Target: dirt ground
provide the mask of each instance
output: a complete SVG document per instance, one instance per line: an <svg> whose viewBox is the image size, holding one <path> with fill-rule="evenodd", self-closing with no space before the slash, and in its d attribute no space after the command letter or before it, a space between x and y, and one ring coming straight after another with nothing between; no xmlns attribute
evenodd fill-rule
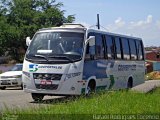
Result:
<svg viewBox="0 0 160 120"><path fill-rule="evenodd" d="M146 76L146 80L155 80L160 79L160 71L153 71L155 72L148 73Z"/></svg>

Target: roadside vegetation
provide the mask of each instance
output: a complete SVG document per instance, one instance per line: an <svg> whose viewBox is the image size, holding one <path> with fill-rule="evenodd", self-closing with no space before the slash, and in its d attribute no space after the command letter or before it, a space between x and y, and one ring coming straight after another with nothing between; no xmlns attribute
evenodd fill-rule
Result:
<svg viewBox="0 0 160 120"><path fill-rule="evenodd" d="M29 36L32 38L35 32L39 29L47 27L53 27L62 25L64 23L72 23L75 19L74 15L71 15L65 16L65 10L62 9L63 5L64 4L60 2L55 0L1 0L0 3L0 56L6 57L10 59L14 60L18 62L22 62L26 48L25 37Z"/></svg>
<svg viewBox="0 0 160 120"><path fill-rule="evenodd" d="M145 80L160 80L160 71L153 71L153 72L146 74L145 78L147 79Z"/></svg>
<svg viewBox="0 0 160 120"><path fill-rule="evenodd" d="M62 118L65 117L78 117L82 118L86 116L91 117L96 114L156 114L160 112L160 88L157 88L150 93L144 94L131 91L124 91L126 90L120 91L103 91L99 93L93 95L89 97L83 97L83 96L76 98L66 98L54 99L50 101L45 100L41 103L40 104L40 108L29 109L21 110L18 109L13 111L14 110L9 110L5 111L5 114L13 114L20 115L21 119L30 119L30 120L34 118L45 119L50 119L54 117ZM42 107L41 104L48 104L50 105L46 107Z"/></svg>

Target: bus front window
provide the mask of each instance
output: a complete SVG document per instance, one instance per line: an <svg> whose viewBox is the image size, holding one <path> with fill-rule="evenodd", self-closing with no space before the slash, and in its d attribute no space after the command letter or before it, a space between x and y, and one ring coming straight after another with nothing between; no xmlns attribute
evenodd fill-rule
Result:
<svg viewBox="0 0 160 120"><path fill-rule="evenodd" d="M59 60L59 62L62 58L63 62L67 57L66 61L69 60L75 61L81 58L82 56L83 51L84 35L83 33L67 32L40 32L42 33L37 33L34 37L27 51L26 55L26 59L29 59L35 61L41 61L41 58L43 62L45 58L48 61ZM45 52L48 51L50 52Z"/></svg>

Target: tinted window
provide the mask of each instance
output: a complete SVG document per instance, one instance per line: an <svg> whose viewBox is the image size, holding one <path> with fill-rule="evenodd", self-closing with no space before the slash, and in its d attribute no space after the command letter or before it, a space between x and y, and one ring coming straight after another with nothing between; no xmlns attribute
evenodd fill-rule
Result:
<svg viewBox="0 0 160 120"><path fill-rule="evenodd" d="M90 51L89 48L90 50L89 42L86 47L86 49L85 60L94 60L95 57L90 55ZM91 32L89 33L88 34L87 38L89 38L91 36L96 36L95 33Z"/></svg>
<svg viewBox="0 0 160 120"><path fill-rule="evenodd" d="M136 47L135 40L132 39L131 38L129 42L130 44L131 58L133 60L137 60L137 54Z"/></svg>
<svg viewBox="0 0 160 120"><path fill-rule="evenodd" d="M14 66L13 67L11 70L12 71L22 71L22 69L23 65L17 64Z"/></svg>
<svg viewBox="0 0 160 120"><path fill-rule="evenodd" d="M121 47L120 40L117 36L115 39L115 43L117 56L116 57L117 59L121 59L122 58L121 55Z"/></svg>
<svg viewBox="0 0 160 120"><path fill-rule="evenodd" d="M95 36L95 33L91 32L89 33L88 34L87 38L89 38L91 36ZM87 44L86 50L86 54L89 55L89 44Z"/></svg>
<svg viewBox="0 0 160 120"><path fill-rule="evenodd" d="M138 60L144 60L144 56L143 51L142 42L138 40L137 39L136 44L137 48Z"/></svg>
<svg viewBox="0 0 160 120"><path fill-rule="evenodd" d="M88 34L87 38L89 38L91 36L95 36L95 33L91 32L89 33Z"/></svg>
<svg viewBox="0 0 160 120"><path fill-rule="evenodd" d="M89 50L89 44L87 44L86 49L85 59L90 59Z"/></svg>
<svg viewBox="0 0 160 120"><path fill-rule="evenodd" d="M97 34L96 37L96 57L99 58L104 58L104 48L102 36L101 34Z"/></svg>
<svg viewBox="0 0 160 120"><path fill-rule="evenodd" d="M130 51L128 41L126 38L122 38L122 43L123 53L123 57L124 59L129 60L130 58Z"/></svg>
<svg viewBox="0 0 160 120"><path fill-rule="evenodd" d="M48 61L52 61L52 63L55 63L55 61L59 63L59 62L64 63L64 61L67 62L76 61L81 59L82 58L83 50L84 39L84 35L83 33L69 32L39 32L41 33L37 33L32 40L32 41L26 53L26 59L32 62L41 63L48 63ZM48 53L43 51L49 51ZM60 56L62 57L59 57Z"/></svg>
<svg viewBox="0 0 160 120"><path fill-rule="evenodd" d="M108 57L108 59L114 59L115 52L114 51L114 47L113 40L111 36L106 36L106 45Z"/></svg>

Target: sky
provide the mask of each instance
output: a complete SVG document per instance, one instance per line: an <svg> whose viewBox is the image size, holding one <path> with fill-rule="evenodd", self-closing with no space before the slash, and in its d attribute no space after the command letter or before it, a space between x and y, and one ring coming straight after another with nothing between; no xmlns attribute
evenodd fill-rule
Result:
<svg viewBox="0 0 160 120"><path fill-rule="evenodd" d="M75 19L75 23L80 23L86 26L87 27L92 27L97 24L97 19L96 17L98 13L100 15L100 19L101 29L110 32L123 34L127 35L131 35L133 36L142 38L145 46L160 46L160 0L57 0L57 2L61 2L65 5L61 9L66 10L65 15L65 16L70 15L75 15L76 21Z"/></svg>

